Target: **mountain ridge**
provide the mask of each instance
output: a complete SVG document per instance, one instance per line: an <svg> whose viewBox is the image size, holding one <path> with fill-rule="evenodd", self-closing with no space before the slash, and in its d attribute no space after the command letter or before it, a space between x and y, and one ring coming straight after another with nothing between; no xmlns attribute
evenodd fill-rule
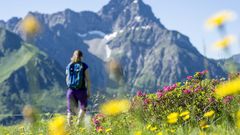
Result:
<svg viewBox="0 0 240 135"><path fill-rule="evenodd" d="M52 14L29 13L37 18L43 27L43 32L34 39L34 43L38 48L46 53L52 58L59 62L63 68L67 64L72 53L76 49L81 49L84 53L84 57L90 66L91 78L94 78L93 85L96 89L106 89L110 82L109 74L105 67L109 60L116 59L120 62L121 67L125 84L129 85L129 88L156 89L165 85L179 81L189 75L201 70L210 69L210 77L224 76L226 75L222 68L218 65L216 61L204 57L191 43L188 37L176 31L170 30L164 27L160 20L156 18L152 11L150 6L146 4L141 0L112 0L96 13L89 11L79 12L75 12L69 9ZM22 36L19 30L19 23L22 21L15 21L15 26L12 31Z"/></svg>
<svg viewBox="0 0 240 135"><path fill-rule="evenodd" d="M1 51L3 55L0 58L0 98L0 114L21 114L22 109L24 105L29 104L34 105L40 109L44 112L53 111L62 111L64 104L63 98L65 89L66 89L63 70L58 63L48 57L45 53L40 51L35 46L26 43L19 37L15 34L8 31L0 28L0 40L5 42L0 42L0 46L8 49L8 51ZM19 120L10 118L4 117L0 117L0 124L10 124ZM59 103L59 107L52 103L42 104L45 100L46 101L50 99L54 99L56 103ZM44 96L47 94L49 96ZM17 47L14 45L18 45ZM10 44L15 43L12 45Z"/></svg>

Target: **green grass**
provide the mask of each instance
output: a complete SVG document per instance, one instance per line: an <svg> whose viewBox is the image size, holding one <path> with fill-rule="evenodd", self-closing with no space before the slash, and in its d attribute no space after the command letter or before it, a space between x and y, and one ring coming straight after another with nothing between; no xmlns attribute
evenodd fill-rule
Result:
<svg viewBox="0 0 240 135"><path fill-rule="evenodd" d="M12 135L18 134L25 135L41 135L39 134L45 135L49 134L49 122L52 129L56 128L56 132L62 131L59 129L66 129L66 131L69 135L161 135L160 132L164 135L239 135L240 131L240 118L237 114L240 110L240 95L237 94L220 98L215 97L215 88L220 84L228 82L223 79L211 79L205 78L207 72L198 72L189 79L183 82L174 84L163 88L163 90L155 93L146 93L138 92L136 96L131 97L130 101L131 106L128 111L118 112L117 111L122 105L118 106L114 105L107 106L112 109L106 109L105 111L115 112L115 115L106 115L99 113L92 116L88 115L87 119L84 121L86 126L78 126L74 125L70 127L66 126L66 115L53 114L62 119L61 121L52 119L49 114L47 118L42 116L34 117L32 116L37 116L36 112L29 117L38 119L34 123L28 124L23 122L17 125L6 127L0 127L0 133ZM173 113L177 114L177 121L169 124L169 115ZM184 115L179 115L186 111L190 113L185 115L189 115L188 119L184 119ZM42 101L36 98L36 102L41 102L45 105L52 101ZM230 75L235 78L240 77L237 73L236 75ZM204 115L209 112L213 112L212 115ZM100 127L103 131L97 131ZM57 105L56 100L53 104ZM187 89L190 93L186 92ZM139 134L134 133L139 132Z"/></svg>

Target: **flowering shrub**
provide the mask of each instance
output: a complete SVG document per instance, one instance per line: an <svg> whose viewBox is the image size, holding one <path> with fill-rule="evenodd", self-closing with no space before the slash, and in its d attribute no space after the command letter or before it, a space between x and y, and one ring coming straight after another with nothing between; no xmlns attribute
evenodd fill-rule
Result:
<svg viewBox="0 0 240 135"><path fill-rule="evenodd" d="M221 82L215 79L211 80L207 79L204 79L208 71L201 71L203 72L198 72L193 76L188 76L186 81L182 83L177 83L170 86L164 86L163 89L158 90L155 94L147 94L149 95L142 94L138 94L133 102L139 103L143 105L143 110L145 117L146 122L150 119L152 119L154 123L160 124L164 119L166 121L167 116L169 113L176 112L180 113L186 110L191 111L191 116L194 116L194 120L199 121L201 120L204 113L210 110L215 110L220 117L224 104L225 103L230 102L231 98L227 98L223 100L215 98L214 91L216 85ZM136 108L133 108L133 112ZM137 92L140 93L142 92Z"/></svg>
<svg viewBox="0 0 240 135"><path fill-rule="evenodd" d="M161 89L160 89L155 93L147 94L142 91L137 91L136 95L132 99L131 108L129 113L122 114L115 117L109 117L100 125L104 128L103 124L108 127L114 127L118 126L120 128L117 131L124 127L132 132L132 129L139 129L134 132L134 134L153 134L162 133L162 129L163 130L168 133L172 133L176 132L177 128L184 126L188 128L195 127L199 127L200 130L205 130L210 128L214 125L216 125L225 121L232 123L235 116L233 115L236 111L237 108L232 107L234 103L238 100L238 96L228 95L222 98L218 98L215 91L219 84L223 84L227 81L224 79L207 79L205 75L209 72L205 70L206 71L198 72L192 76L188 76L185 82L179 83L174 84L169 86L165 86ZM240 76L235 75L231 75L232 80ZM95 125L97 131L99 127ZM115 120L119 122L115 123ZM124 120L129 119L126 121Z"/></svg>

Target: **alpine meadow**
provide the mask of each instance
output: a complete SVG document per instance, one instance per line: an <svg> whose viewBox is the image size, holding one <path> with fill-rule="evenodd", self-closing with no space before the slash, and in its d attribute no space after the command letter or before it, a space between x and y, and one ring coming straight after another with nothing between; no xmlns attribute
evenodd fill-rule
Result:
<svg viewBox="0 0 240 135"><path fill-rule="evenodd" d="M231 23L237 20L238 13L231 10L223 9L208 16L201 25L215 37L219 37L215 42L209 45L203 43L204 55L194 46L189 37L175 30L168 29L154 14L151 7L142 0L111 0L97 12L89 11L76 12L69 8L55 13L45 13L29 11L25 17L13 17L8 20L0 20L0 135L138 135L238 135L240 131L240 57L239 36L229 30ZM205 53L206 49L212 48L224 57L218 59L208 58ZM69 91L80 91L80 98L72 103L69 98ZM233 53L231 49L232 45L237 45L239 54ZM74 81L85 87L73 87ZM71 104L77 105L74 109L70 108ZM76 64L81 67L76 71ZM74 78L75 72L79 78ZM86 100L82 95L86 94ZM89 90L84 93L83 89Z"/></svg>

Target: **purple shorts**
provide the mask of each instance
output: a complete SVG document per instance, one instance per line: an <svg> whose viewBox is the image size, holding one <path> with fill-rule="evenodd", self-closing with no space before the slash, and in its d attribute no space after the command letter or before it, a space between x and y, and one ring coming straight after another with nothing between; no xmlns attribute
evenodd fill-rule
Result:
<svg viewBox="0 0 240 135"><path fill-rule="evenodd" d="M86 111L87 105L87 90L76 90L68 89L67 92L67 112L70 113L77 113L79 105L80 103L80 108Z"/></svg>

